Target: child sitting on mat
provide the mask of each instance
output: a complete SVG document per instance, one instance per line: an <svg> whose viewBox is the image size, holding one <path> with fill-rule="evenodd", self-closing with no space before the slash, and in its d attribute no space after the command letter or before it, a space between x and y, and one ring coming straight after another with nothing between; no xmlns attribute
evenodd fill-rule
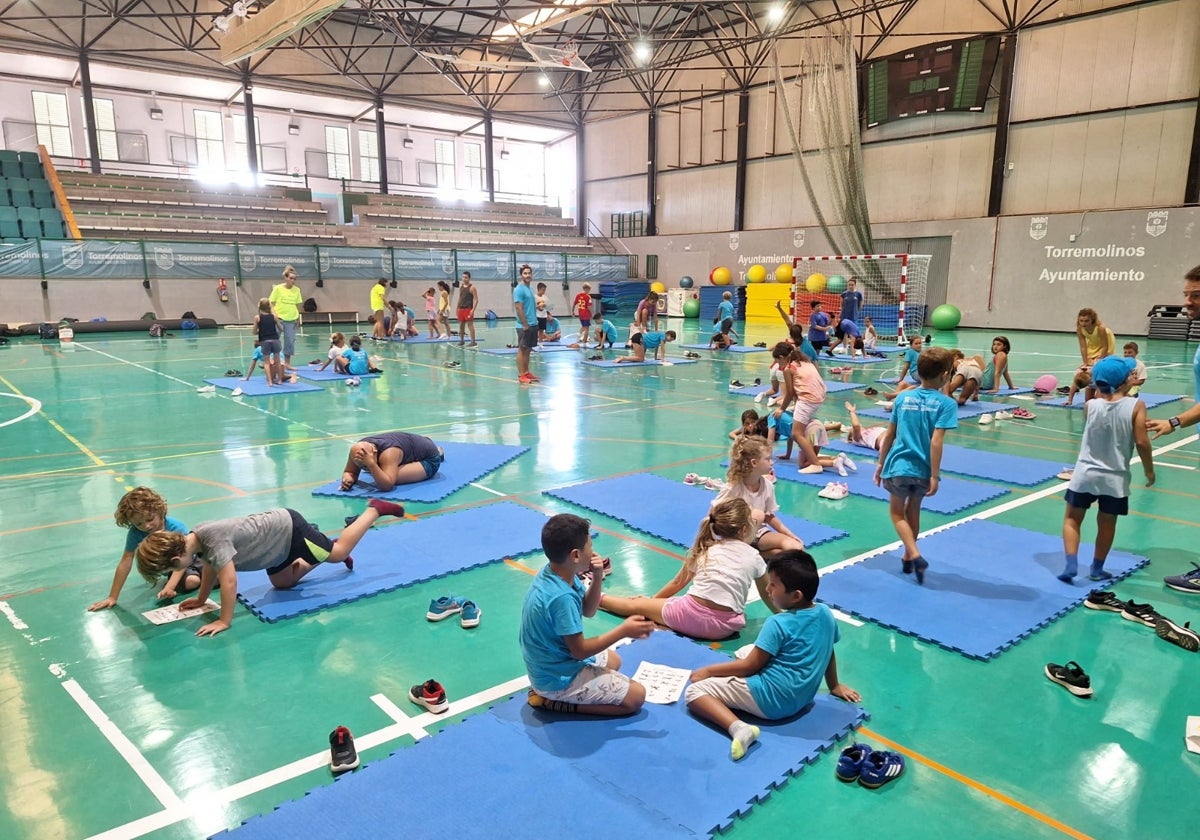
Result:
<svg viewBox="0 0 1200 840"><path fill-rule="evenodd" d="M148 533L164 529L180 533L187 533L187 527L179 520L167 515L167 504L159 494L147 487L136 487L121 498L114 514L117 526L127 529L125 548L116 568L108 597L89 605L89 611L103 610L115 606L122 588L132 568L136 550ZM194 563L185 568L171 571L165 584L156 597L160 599L174 598L180 588L186 591L191 591L197 588L200 582L200 568L198 563Z"/></svg>
<svg viewBox="0 0 1200 840"><path fill-rule="evenodd" d="M1009 369L1009 356L1011 352L1011 343L1006 336L996 336L991 344L992 359L983 369L980 388L984 391L993 394L999 391L1002 378L1009 390L1015 389Z"/></svg>
<svg viewBox="0 0 1200 840"><path fill-rule="evenodd" d="M360 376L372 373L368 355L362 348L360 335L350 338L350 343L348 348L343 349L341 356L345 363L345 372L353 376Z"/></svg>
<svg viewBox="0 0 1200 840"><path fill-rule="evenodd" d="M771 447L766 440L758 437L743 436L732 444L726 477L727 485L714 500L713 506L732 498L741 498L750 506L756 530L749 543L768 560L783 550L803 549L803 542L776 516L779 508L775 495L775 484L766 478L773 470L773 460Z"/></svg>
<svg viewBox="0 0 1200 840"><path fill-rule="evenodd" d="M732 739L730 754L734 761L741 759L761 731L737 717L733 710L742 711L766 720L779 720L798 714L813 701L823 677L830 694L848 702L860 702L860 693L839 681L834 646L839 639L836 621L828 607L813 602L820 584L814 558L802 551L786 551L767 565L768 584L764 601L775 613L765 623L746 657L692 670L685 698L689 712L726 730Z"/></svg>
<svg viewBox="0 0 1200 840"><path fill-rule="evenodd" d="M916 335L909 338L909 345L904 354L903 365L897 381L895 390L884 395L884 400L894 400L898 394L911 388L919 387L921 383L918 373L918 363L924 340L922 336Z"/></svg>
<svg viewBox="0 0 1200 840"><path fill-rule="evenodd" d="M214 635L230 628L237 601L237 572L265 570L276 589L290 589L321 563L344 563L349 571L354 567L350 553L381 515L403 517L404 509L401 505L382 500L371 500L363 513L343 530L336 541L330 539L294 510L283 509L203 523L186 534L162 530L149 534L138 548L137 561L139 571L148 581L168 572L186 568L197 559L203 562L198 594L180 603L181 610L203 607L215 584L220 588L220 614L217 620L203 626L196 632L197 636Z"/></svg>
<svg viewBox="0 0 1200 840"><path fill-rule="evenodd" d="M766 439L768 435L768 422L766 417L760 417L757 412L751 409L743 412L741 416L741 425L729 433L729 439L735 441L743 435L757 436Z"/></svg>
<svg viewBox="0 0 1200 840"><path fill-rule="evenodd" d="M589 521L573 514L557 514L547 521L541 532L542 547L549 562L536 577L525 598L521 618L519 642L531 686L528 696L529 705L549 711L608 716L627 716L639 711L645 700L645 686L618 672L622 659L611 647L622 638L644 639L655 629L652 621L640 615L629 616L619 626L598 636L584 637L582 618L594 616L602 596L603 558L593 552ZM586 593L577 576L590 570L591 578Z"/></svg>
<svg viewBox="0 0 1200 840"><path fill-rule="evenodd" d="M888 491L892 523L903 545L902 572L909 575L915 571L917 583L923 584L928 563L921 555L916 542L920 529L921 499L935 494L938 489L945 431L957 427L957 406L955 401L941 392L949 380L953 367L952 354L944 348L931 348L920 354L917 366L921 384L917 389L905 391L896 398L887 432L880 444L880 457L873 481Z"/></svg>
<svg viewBox="0 0 1200 840"><path fill-rule="evenodd" d="M1058 578L1070 584L1077 573L1081 525L1092 502L1098 503L1097 534L1089 579L1093 581L1111 580L1112 576L1103 566L1115 537L1117 517L1127 514L1131 475L1129 463L1132 451L1136 446L1148 487L1155 483L1155 474L1151 446L1147 432L1145 402L1128 396L1128 389L1134 380L1135 362L1129 358L1111 354L1095 363L1091 370L1092 381L1098 392L1098 396L1084 404L1085 424L1078 458L1065 495L1066 505L1063 527L1065 566Z"/></svg>
<svg viewBox="0 0 1200 840"><path fill-rule="evenodd" d="M618 616L642 615L688 637L709 640L725 639L745 627L745 606L750 586L756 585L764 603L776 612L767 596L766 564L760 553L747 543L757 530L750 507L742 498L729 498L714 505L701 526L679 572L652 597L635 596L631 598L601 595L599 608ZM678 595L686 586L688 590L685 595Z"/></svg>
<svg viewBox="0 0 1200 840"><path fill-rule="evenodd" d="M344 357L345 347L345 336L340 332L336 332L331 336L330 347L325 361L317 370L324 371L332 362L337 373L344 374L348 373L348 360Z"/></svg>

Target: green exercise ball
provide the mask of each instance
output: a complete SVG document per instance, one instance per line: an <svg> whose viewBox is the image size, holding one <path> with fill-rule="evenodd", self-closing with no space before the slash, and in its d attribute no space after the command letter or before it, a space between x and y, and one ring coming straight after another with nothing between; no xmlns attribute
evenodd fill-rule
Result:
<svg viewBox="0 0 1200 840"><path fill-rule="evenodd" d="M935 329L940 330L954 330L959 326L962 316L961 312L956 306L946 303L938 306L933 310L930 316L930 322Z"/></svg>
<svg viewBox="0 0 1200 840"><path fill-rule="evenodd" d="M832 275L827 278L826 291L830 293L839 294L845 290L847 286L846 278L840 275Z"/></svg>
<svg viewBox="0 0 1200 840"><path fill-rule="evenodd" d="M684 301L683 308L683 313L685 318L696 318L699 316L700 308L700 302L696 299L688 299Z"/></svg>

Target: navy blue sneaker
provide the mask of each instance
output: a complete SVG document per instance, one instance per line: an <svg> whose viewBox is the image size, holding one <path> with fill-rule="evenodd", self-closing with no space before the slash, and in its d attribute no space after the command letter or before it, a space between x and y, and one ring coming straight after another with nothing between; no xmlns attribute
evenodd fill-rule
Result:
<svg viewBox="0 0 1200 840"><path fill-rule="evenodd" d="M858 781L861 786L873 789L878 788L900 777L905 771L905 760L900 754L888 751L872 751L863 763Z"/></svg>
<svg viewBox="0 0 1200 840"><path fill-rule="evenodd" d="M859 779L863 764L873 750L871 745L856 743L842 750L835 771L836 777L843 782L853 782Z"/></svg>
<svg viewBox="0 0 1200 840"><path fill-rule="evenodd" d="M1200 565L1193 562L1193 570L1180 575L1163 577L1164 582L1167 587L1183 592L1194 594L1200 594Z"/></svg>

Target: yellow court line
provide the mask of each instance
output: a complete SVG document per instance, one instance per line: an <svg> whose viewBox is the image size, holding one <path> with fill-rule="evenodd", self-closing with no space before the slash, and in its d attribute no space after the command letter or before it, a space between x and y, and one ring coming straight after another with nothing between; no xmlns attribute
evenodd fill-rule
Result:
<svg viewBox="0 0 1200 840"><path fill-rule="evenodd" d="M92 461L93 465L104 468L109 466L84 444L66 430L43 410L37 411L50 425ZM25 396L17 387L1 375L0 380L12 393Z"/></svg>
<svg viewBox="0 0 1200 840"><path fill-rule="evenodd" d="M881 735L866 727L860 727L857 731L868 738L879 741L896 751L934 770L1049 826L1077 840L1093 840L1090 835L1085 834L1001 792L979 782Z"/></svg>

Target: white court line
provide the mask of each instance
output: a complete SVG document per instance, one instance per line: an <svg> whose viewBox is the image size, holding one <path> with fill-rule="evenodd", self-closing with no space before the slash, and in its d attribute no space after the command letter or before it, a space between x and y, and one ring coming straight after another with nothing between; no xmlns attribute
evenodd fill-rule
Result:
<svg viewBox="0 0 1200 840"><path fill-rule="evenodd" d="M37 399L23 395L6 392L0 392L0 396L12 397L25 402L29 405L29 409L23 414L19 416L0 423L0 428L15 424L36 414L43 408L42 403Z"/></svg>
<svg viewBox="0 0 1200 840"><path fill-rule="evenodd" d="M474 487L501 497L508 495L485 486L476 482L470 482L468 486Z"/></svg>
<svg viewBox="0 0 1200 840"><path fill-rule="evenodd" d="M0 601L0 611L17 631L28 630L28 625L16 615L7 601Z"/></svg>
<svg viewBox="0 0 1200 840"><path fill-rule="evenodd" d="M61 683L63 687L142 781L166 809L182 808L183 802L134 745L74 679L68 679Z"/></svg>
<svg viewBox="0 0 1200 840"><path fill-rule="evenodd" d="M1192 471L1196 470L1196 467L1192 466L1155 461L1155 467L1164 467Z"/></svg>
<svg viewBox="0 0 1200 840"><path fill-rule="evenodd" d="M370 699L399 726L407 728L409 734L417 741L428 737L428 733L425 729L414 723L413 718L406 713L383 694L375 694Z"/></svg>

